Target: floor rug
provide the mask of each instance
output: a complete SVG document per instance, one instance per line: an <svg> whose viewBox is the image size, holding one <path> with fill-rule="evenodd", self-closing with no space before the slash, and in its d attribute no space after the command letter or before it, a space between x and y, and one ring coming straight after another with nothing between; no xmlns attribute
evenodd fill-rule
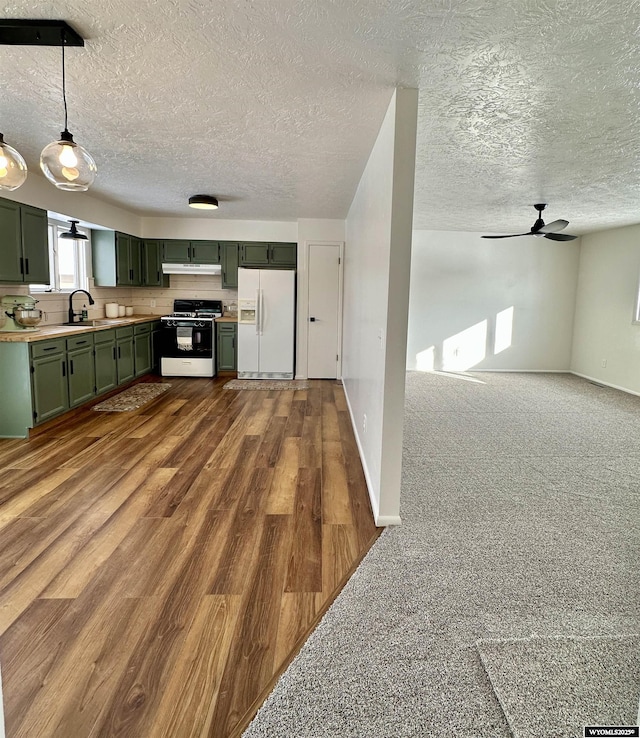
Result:
<svg viewBox="0 0 640 738"><path fill-rule="evenodd" d="M114 412L121 412L132 411L140 407L154 399L168 390L172 386L167 383L141 383L129 388L118 394L94 406L92 409L97 411Z"/></svg>
<svg viewBox="0 0 640 738"><path fill-rule="evenodd" d="M234 379L226 383L223 388L235 390L262 390L266 391L277 390L302 390L310 388L307 380L272 380L244 379Z"/></svg>
<svg viewBox="0 0 640 738"><path fill-rule="evenodd" d="M585 725L629 726L636 725L640 692L640 636L531 638L487 641L477 643L482 662L503 709L514 738L537 738L544 736L582 737Z"/></svg>

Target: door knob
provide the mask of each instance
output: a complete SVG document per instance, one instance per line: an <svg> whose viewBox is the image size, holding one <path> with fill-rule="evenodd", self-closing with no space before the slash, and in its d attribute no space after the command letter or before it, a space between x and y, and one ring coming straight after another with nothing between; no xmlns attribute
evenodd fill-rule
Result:
<svg viewBox="0 0 640 738"><path fill-rule="evenodd" d="M315 322L316 320L316 318L314 317L310 317L309 320L311 322Z"/></svg>

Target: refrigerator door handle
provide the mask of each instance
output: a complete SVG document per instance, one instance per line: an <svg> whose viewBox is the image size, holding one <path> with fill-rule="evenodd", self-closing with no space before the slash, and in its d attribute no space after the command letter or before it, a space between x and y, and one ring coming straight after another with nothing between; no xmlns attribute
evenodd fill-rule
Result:
<svg viewBox="0 0 640 738"><path fill-rule="evenodd" d="M257 288L256 293L256 315L255 319L256 331L256 335L261 335L261 304L260 300L261 290Z"/></svg>
<svg viewBox="0 0 640 738"><path fill-rule="evenodd" d="M264 296L264 292L261 288L259 291L260 313L260 335L263 335L264 323L264 302L263 300Z"/></svg>

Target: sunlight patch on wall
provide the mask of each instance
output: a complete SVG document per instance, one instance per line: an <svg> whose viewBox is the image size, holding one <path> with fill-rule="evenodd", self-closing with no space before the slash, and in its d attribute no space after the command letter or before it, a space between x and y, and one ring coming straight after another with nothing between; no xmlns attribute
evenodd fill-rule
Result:
<svg viewBox="0 0 640 738"><path fill-rule="evenodd" d="M420 352L416 356L416 371L433 372L435 368L435 347L432 346Z"/></svg>
<svg viewBox="0 0 640 738"><path fill-rule="evenodd" d="M512 345L513 319L514 311L514 307L513 306L501 311L496 314L495 327L494 355L504 351Z"/></svg>
<svg viewBox="0 0 640 738"><path fill-rule="evenodd" d="M488 326L488 321L484 320L447 339L443 343L442 370L447 371L464 371L478 364L485 358Z"/></svg>

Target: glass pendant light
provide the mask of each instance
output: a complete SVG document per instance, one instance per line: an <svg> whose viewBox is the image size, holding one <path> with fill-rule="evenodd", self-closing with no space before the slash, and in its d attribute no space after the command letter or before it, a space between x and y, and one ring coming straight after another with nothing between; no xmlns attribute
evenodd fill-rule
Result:
<svg viewBox="0 0 640 738"><path fill-rule="evenodd" d="M18 188L25 182L27 175L27 166L23 157L16 149L4 142L3 134L0 132L0 190L12 191Z"/></svg>
<svg viewBox="0 0 640 738"><path fill-rule="evenodd" d="M94 159L84 148L75 142L67 127L67 112L64 50L65 46L64 29L62 35L62 81L65 127L60 136L60 140L48 144L43 150L40 157L40 166L47 179L59 189L69 191L87 191L94 181L97 169Z"/></svg>

